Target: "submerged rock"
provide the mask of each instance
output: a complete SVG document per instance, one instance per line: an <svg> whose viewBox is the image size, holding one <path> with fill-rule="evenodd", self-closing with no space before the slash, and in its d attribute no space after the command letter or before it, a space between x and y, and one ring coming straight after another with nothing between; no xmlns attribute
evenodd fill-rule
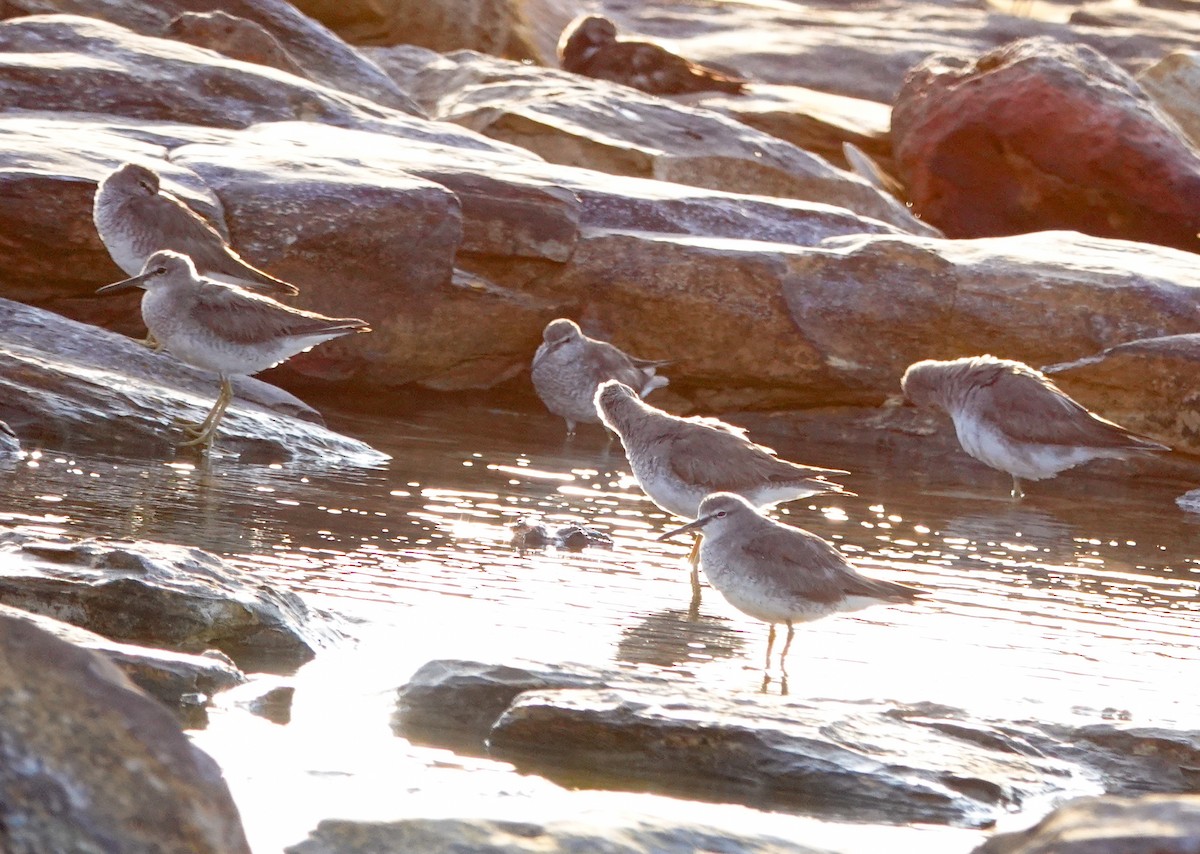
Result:
<svg viewBox="0 0 1200 854"><path fill-rule="evenodd" d="M164 854L250 854L238 813L217 765L182 735L169 710L140 691L104 656L61 640L25 621L0 614L0 778L0 848L7 852L155 851Z"/></svg>
<svg viewBox="0 0 1200 854"><path fill-rule="evenodd" d="M88 540L76 541L11 530L0 533L0 553L6 557L0 569L0 603L74 624L116 640L158 645L196 654L215 647L228 655L244 669L289 670L311 659L330 636L330 629L292 592L279 590L199 549L151 543Z"/></svg>
<svg viewBox="0 0 1200 854"><path fill-rule="evenodd" d="M998 834L976 849L974 854L1193 854L1200 843L1200 796L1172 795L1148 795L1136 798L1105 797L1080 799L1061 806L1032 828L1017 832Z"/></svg>
<svg viewBox="0 0 1200 854"><path fill-rule="evenodd" d="M36 627L76 646L100 653L112 661L137 687L182 715L194 705L194 698L203 697L202 706L215 694L241 684L246 678L228 657L213 650L197 655L117 642L77 626L48 617L0 604L0 616L25 621Z"/></svg>
<svg viewBox="0 0 1200 854"><path fill-rule="evenodd" d="M1181 137L1175 124L1158 109L1132 77L1092 49L1045 39L1019 41L976 58L958 54L931 56L911 72L895 102L891 133L898 167L916 211L951 237L982 237L1054 229L1072 229L1099 236L1145 241L1192 251L1200 250L1200 153Z"/></svg>
<svg viewBox="0 0 1200 854"><path fill-rule="evenodd" d="M525 821L491 819L421 818L390 822L322 821L307 839L286 849L286 854L335 854L421 852L425 854L458 854L466 851L493 854L542 854L546 852L603 852L607 854L692 854L696 852L720 852L724 854L829 854L824 851L778 837L753 834L733 836L726 830L692 822L674 823L655 818L622 815L619 819L609 816L585 816L571 820Z"/></svg>

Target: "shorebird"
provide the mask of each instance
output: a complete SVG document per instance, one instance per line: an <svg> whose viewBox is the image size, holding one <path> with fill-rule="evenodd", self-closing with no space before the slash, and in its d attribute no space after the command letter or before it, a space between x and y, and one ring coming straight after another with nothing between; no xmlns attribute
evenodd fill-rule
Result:
<svg viewBox="0 0 1200 854"><path fill-rule="evenodd" d="M559 318L548 323L543 332L543 342L538 348L532 361L531 376L535 390L550 411L566 420L568 437L574 434L578 423L600 423L594 399L598 384L611 379L618 380L633 388L643 397L656 389L668 385L668 378L656 375L656 370L669 363L633 358L609 343L587 337L573 320Z"/></svg>
<svg viewBox="0 0 1200 854"><path fill-rule="evenodd" d="M203 275L253 290L282 295L298 294L297 288L253 266L240 257L211 225L176 196L161 189L159 175L151 169L134 163L125 163L105 177L98 186L93 203L93 220L102 241L116 264L129 276L139 275L151 255L159 250L170 249L188 256L198 271Z"/></svg>
<svg viewBox="0 0 1200 854"><path fill-rule="evenodd" d="M741 92L748 81L716 69L687 60L653 43L618 39L616 27L611 20L601 16L589 15L578 19L567 26L561 35L558 47L560 66L566 71L627 85L655 95L680 94L704 91L722 91L736 94Z"/></svg>
<svg viewBox="0 0 1200 854"><path fill-rule="evenodd" d="M853 611L880 603L908 604L926 592L917 588L861 575L829 542L808 531L778 522L760 514L744 496L728 492L716 492L704 498L698 509L698 519L661 535L659 541L693 530L703 531L700 551L707 578L732 606L752 617L770 624L766 658L768 671L778 623L787 624L787 637L779 659L782 672L794 635L794 623L812 621L837 612Z"/></svg>
<svg viewBox="0 0 1200 854"><path fill-rule="evenodd" d="M952 418L961 448L969 455L991 467L1012 475L1012 498L1023 498L1021 479L1040 480L1056 476L1060 472L1098 458L1124 458L1141 453L1167 451L1169 447L1136 434L1092 412L1064 393L1044 374L1021 362L984 355L947 361L922 360L907 367L900 384L907 399L920 408L941 410Z"/></svg>
<svg viewBox="0 0 1200 854"><path fill-rule="evenodd" d="M370 331L365 321L354 318L333 318L283 305L272 298L199 275L190 257L175 251L163 249L151 255L139 275L100 288L96 293L107 294L139 287L144 289L140 313L152 335L172 354L189 365L218 373L222 385L215 406L201 423L182 423L190 439L181 444L210 448L221 420L233 396L231 376L250 375L273 366L324 341L350 333Z"/></svg>
<svg viewBox="0 0 1200 854"><path fill-rule="evenodd" d="M663 510L686 519L696 519L702 499L714 492L734 492L760 507L828 492L852 494L828 477L850 474L846 471L808 466L779 459L769 448L751 442L743 430L714 418L677 417L643 402L629 387L615 380L603 383L596 392L596 408L605 424L620 436L633 474L645 493ZM698 566L693 553L692 570L693 605L699 602Z"/></svg>

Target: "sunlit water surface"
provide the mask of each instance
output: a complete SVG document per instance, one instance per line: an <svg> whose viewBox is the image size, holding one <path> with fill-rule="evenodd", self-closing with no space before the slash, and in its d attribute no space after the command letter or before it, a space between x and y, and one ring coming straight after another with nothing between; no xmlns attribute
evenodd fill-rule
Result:
<svg viewBox="0 0 1200 854"><path fill-rule="evenodd" d="M392 464L376 470L242 465L220 454L208 464L66 457L47 449L12 467L0 481L0 521L86 535L199 545L333 613L345 636L297 674L293 721L281 727L249 714L241 704L270 678L220 697L209 727L193 737L224 766L259 854L299 840L324 817L388 818L409 815L567 815L642 812L775 833L848 851L896 847L898 835L920 833L922 851L967 851L981 838L977 832L813 824L802 818L632 794L570 793L502 764L409 745L387 727L397 685L427 660L450 657L634 665L678 682L735 695L758 693L767 630L706 589L698 620L688 620L687 543L657 543L654 537L678 523L643 498L620 450L594 426L565 444L562 423L542 413L429 402L395 417L332 416L332 425L393 455ZM918 459L886 450L796 444L758 434L787 458L854 471L844 482L859 495L794 502L780 515L833 541L871 575L922 585L933 594L913 607L882 607L801 626L788 662L793 697L938 701L987 717L1087 721L1105 719L1183 727L1200 725L1191 689L1199 662L1200 578L1195 549L1196 522L1172 502L1190 484L1137 479L1115 483L1077 472L1031 487L1025 503L1009 502L1005 477L959 460ZM613 550L515 552L509 524L529 514L552 523L581 522L612 535Z"/></svg>

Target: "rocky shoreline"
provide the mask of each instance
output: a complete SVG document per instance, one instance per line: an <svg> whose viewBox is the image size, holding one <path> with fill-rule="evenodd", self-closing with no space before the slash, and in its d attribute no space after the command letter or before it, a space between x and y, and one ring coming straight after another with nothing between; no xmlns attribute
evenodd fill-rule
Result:
<svg viewBox="0 0 1200 854"><path fill-rule="evenodd" d="M0 468L30 447L170 459L178 440L170 417L203 415L217 391L214 378L135 343L142 329L133 300L95 298L95 288L123 277L96 235L90 207L98 180L125 160L150 166L254 264L300 287L299 306L335 316L363 315L375 330L301 355L271 373L271 381L364 402L414 388L439 392L528 391L528 364L546 321L562 315L646 358L672 359L671 386L658 402L677 411L747 410L768 419L788 409L871 444L881 432L951 435L893 400L910 361L989 352L1043 366L1079 401L1182 452L1162 470L1192 473L1200 442L1193 409L1200 390L1200 130L1200 32L1191 0L1170 7L1043 4L1040 17L969 2L770 5L703 3L606 4L619 26L752 78L745 96L716 93L663 98L555 69L557 32L583 8L565 0L419 4L370 2L9 0L0 11L0 357ZM541 663L432 661L400 689L393 730L404 739L502 759L547 778L858 819L989 828L1002 816L1079 796L1027 832L995 835L980 852L1123 851L1131 833L1148 852L1192 851L1200 830L1200 735L1116 724L1068 728L1031 721L984 721L947 707L821 700L762 703L670 689L654 676ZM337 621L204 551L158 543L74 540L18 528L0 533L0 849L91 850L91 834L183 853L249 851L220 771L179 732L202 724L208 699L259 672L289 672L339 638ZM388 850L556 850L685 851L716 844L712 829L640 824L463 821L322 822L295 854ZM385 453L327 429L317 411L274 384L241 380L221 436L221 451L251 465L291 461L366 470L387 464ZM766 835L725 841L728 851L817 851ZM308 13L360 41L356 48Z"/></svg>

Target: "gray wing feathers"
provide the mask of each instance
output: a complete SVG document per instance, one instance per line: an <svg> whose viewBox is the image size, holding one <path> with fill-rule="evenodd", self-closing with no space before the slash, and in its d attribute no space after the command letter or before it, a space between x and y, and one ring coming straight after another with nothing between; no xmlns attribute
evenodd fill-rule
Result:
<svg viewBox="0 0 1200 854"><path fill-rule="evenodd" d="M692 421L692 428L680 434L671 441L669 449L669 466L685 482L711 487L715 490L734 491L773 482L783 483L823 476L845 475L844 471L805 466L777 458L764 447L750 442L739 432L732 432Z"/></svg>
<svg viewBox="0 0 1200 854"><path fill-rule="evenodd" d="M206 282L197 289L192 312L198 322L229 342L239 344L249 344L273 338L302 337L325 334L333 337L363 328L366 324L356 319L330 318L314 313L288 307L250 292L212 282Z"/></svg>

